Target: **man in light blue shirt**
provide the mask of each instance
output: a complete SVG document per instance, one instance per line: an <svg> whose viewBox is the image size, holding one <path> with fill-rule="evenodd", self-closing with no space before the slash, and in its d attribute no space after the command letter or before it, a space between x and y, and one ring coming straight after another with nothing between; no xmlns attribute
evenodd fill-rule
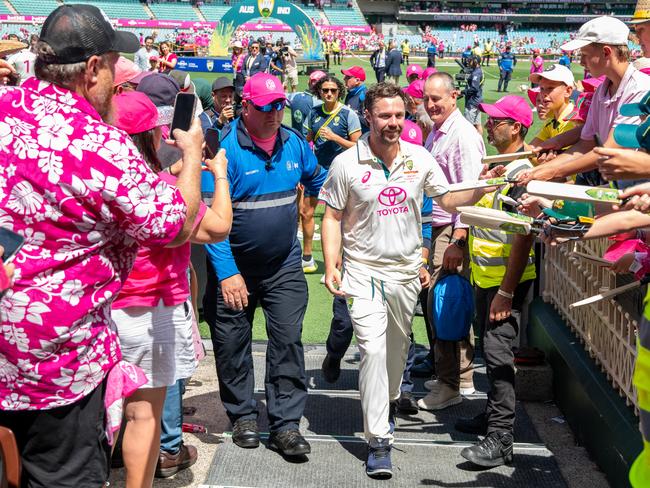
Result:
<svg viewBox="0 0 650 488"><path fill-rule="evenodd" d="M134 56L134 63L143 71L150 71L150 58L160 56L158 50L153 47L154 39L150 36L145 37L145 45L136 52Z"/></svg>

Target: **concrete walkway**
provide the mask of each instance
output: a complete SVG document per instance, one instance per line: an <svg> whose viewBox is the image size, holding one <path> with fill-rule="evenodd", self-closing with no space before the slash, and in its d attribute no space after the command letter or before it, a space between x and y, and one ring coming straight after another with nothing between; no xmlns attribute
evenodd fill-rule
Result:
<svg viewBox="0 0 650 488"><path fill-rule="evenodd" d="M479 367L475 376L477 393L466 397L461 404L436 413L422 412L415 416L397 418L396 440L393 452L394 476L388 481L371 480L364 473L366 446L362 436L363 426L357 386L358 355L353 347L342 363L343 372L337 385L325 384L319 369L326 351L319 346L307 346L305 351L307 374L310 390L307 406L300 428L312 446L312 453L306 462L290 462L263 445L254 450L243 450L234 445L230 438L230 425L218 397L213 355L208 354L189 384L184 405L196 407L197 413L184 421L206 425L208 434L185 434L185 441L198 447L199 459L193 467L169 479L154 481L154 487L334 487L338 488L376 486L505 487L600 488L609 486L605 479L581 448L574 446L573 437L566 423L561 423L561 413L551 404L517 404L515 435L515 460L513 465L486 470L477 469L460 456L461 449L475 442L477 437L453 431L453 424L456 417L476 415L484 406L487 381L483 367ZM256 397L264 411L264 345L259 344L254 347L256 378ZM110 486L123 487L123 470L113 470ZM261 432L267 432L267 417L261 412L259 421ZM425 395L421 380L416 385L416 396Z"/></svg>

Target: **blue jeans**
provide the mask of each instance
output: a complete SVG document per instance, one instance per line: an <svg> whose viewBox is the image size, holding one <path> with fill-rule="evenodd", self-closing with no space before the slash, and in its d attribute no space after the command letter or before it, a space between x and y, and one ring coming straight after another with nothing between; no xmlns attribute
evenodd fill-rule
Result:
<svg viewBox="0 0 650 488"><path fill-rule="evenodd" d="M184 380L179 380L172 386L168 387L165 400L161 422L161 430L160 449L171 454L175 454L179 452L182 444L182 425L183 421L182 408L182 396L184 389Z"/></svg>

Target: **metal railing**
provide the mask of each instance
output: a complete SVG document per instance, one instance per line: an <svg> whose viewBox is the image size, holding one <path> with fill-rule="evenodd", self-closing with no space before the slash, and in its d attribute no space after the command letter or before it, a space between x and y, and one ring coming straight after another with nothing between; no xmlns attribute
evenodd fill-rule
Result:
<svg viewBox="0 0 650 488"><path fill-rule="evenodd" d="M614 388L638 414L636 394L632 381L636 351L636 341L637 329L645 289L640 289L578 308L568 308L571 303L616 287L631 281L631 276L617 275L604 266L576 256L572 251L577 251L600 258L612 241L602 239L590 241L573 243L554 247L546 246L543 261L542 298L554 306L584 345L585 349L600 367Z"/></svg>

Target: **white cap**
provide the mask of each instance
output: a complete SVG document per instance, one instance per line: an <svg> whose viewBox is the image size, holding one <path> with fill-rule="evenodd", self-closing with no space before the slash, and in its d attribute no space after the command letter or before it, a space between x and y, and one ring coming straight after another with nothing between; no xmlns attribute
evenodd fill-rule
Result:
<svg viewBox="0 0 650 488"><path fill-rule="evenodd" d="M574 39L561 46L561 50L566 51L571 51L579 49L592 43L596 43L612 45L628 45L629 29L625 23L615 17L607 16L602 16L589 21L582 25Z"/></svg>
<svg viewBox="0 0 650 488"><path fill-rule="evenodd" d="M232 41L231 47L234 48L243 48L242 42L237 40L233 42Z"/></svg>
<svg viewBox="0 0 650 488"><path fill-rule="evenodd" d="M568 86L573 87L575 82L573 73L570 69L563 65L555 64L552 68L543 72L531 74L529 78L532 83L538 84L542 78L553 81L561 82Z"/></svg>

